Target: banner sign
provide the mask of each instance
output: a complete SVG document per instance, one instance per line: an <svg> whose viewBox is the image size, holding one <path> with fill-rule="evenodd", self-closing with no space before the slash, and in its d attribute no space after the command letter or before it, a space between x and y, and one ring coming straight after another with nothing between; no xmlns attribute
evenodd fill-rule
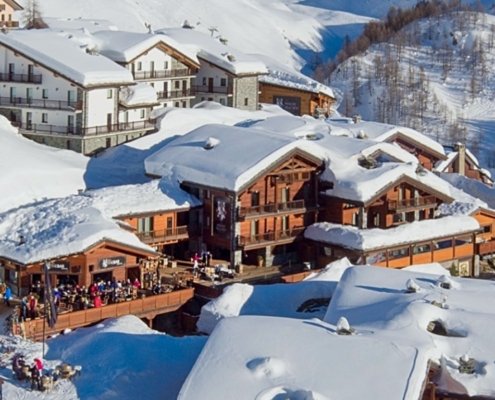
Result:
<svg viewBox="0 0 495 400"><path fill-rule="evenodd" d="M101 259L99 261L99 269L107 269L116 267L123 266L126 264L126 257L124 256L118 256L116 257L107 258Z"/></svg>
<svg viewBox="0 0 495 400"><path fill-rule="evenodd" d="M278 105L278 106L294 115L299 116L301 115L301 101L300 97L282 96L273 96L273 100L274 104Z"/></svg>
<svg viewBox="0 0 495 400"><path fill-rule="evenodd" d="M50 262L49 265L49 273L68 272L70 267L70 262L65 260L55 260L57 261Z"/></svg>
<svg viewBox="0 0 495 400"><path fill-rule="evenodd" d="M230 237L231 201L228 197L215 196L214 199L213 231L214 235L226 238Z"/></svg>

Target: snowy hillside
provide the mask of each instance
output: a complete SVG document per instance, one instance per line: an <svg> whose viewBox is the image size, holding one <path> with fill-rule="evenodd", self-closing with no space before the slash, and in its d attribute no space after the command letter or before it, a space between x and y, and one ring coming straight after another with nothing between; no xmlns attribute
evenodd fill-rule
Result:
<svg viewBox="0 0 495 400"><path fill-rule="evenodd" d="M455 12L439 19L434 18L413 22L397 34L390 42L374 45L363 54L350 58L336 69L331 77L331 83L341 100L340 110L347 114L358 112L366 119L408 126L428 135L446 145L451 145L456 142L465 142L485 168L495 172L495 160L493 153L495 146L495 110L494 103L495 71L493 67L495 59L495 16L472 12Z"/></svg>
<svg viewBox="0 0 495 400"><path fill-rule="evenodd" d="M86 0L81 2L61 0L42 0L41 4L44 16L50 17L71 18L93 18L109 20L121 30L146 32L145 22L151 24L153 29L180 27L186 19L195 29L210 34L210 28L216 28L212 35L225 37L232 46L248 53L259 53L278 58L282 63L290 65L299 69L304 63L302 57L309 59L313 52L321 52L325 50L325 54L334 55L338 50L346 34L354 38L360 31L367 18L345 13L335 13L328 10L306 6L305 3L298 4L288 0L233 0L227 4L224 0L211 0L207 2L200 0L142 0L138 2L133 0ZM20 4L25 5L28 0L21 0Z"/></svg>

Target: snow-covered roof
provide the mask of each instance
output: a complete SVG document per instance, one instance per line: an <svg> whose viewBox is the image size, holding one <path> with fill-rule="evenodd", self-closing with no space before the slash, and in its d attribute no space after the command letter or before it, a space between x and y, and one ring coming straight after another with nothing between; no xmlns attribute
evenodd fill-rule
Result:
<svg viewBox="0 0 495 400"><path fill-rule="evenodd" d="M103 211L105 215L113 218L126 216L169 211L189 208L201 205L201 203L198 199L179 188L178 185L169 185L168 181L154 180L148 183L137 185L127 185L104 188L104 189L86 191L82 194L92 199L94 206Z"/></svg>
<svg viewBox="0 0 495 400"><path fill-rule="evenodd" d="M485 202L488 207L495 209L495 187L490 187L483 183L473 179L463 176L456 174L446 173L442 173L441 178L448 182L453 186L461 191L482 201Z"/></svg>
<svg viewBox="0 0 495 400"><path fill-rule="evenodd" d="M286 87L313 93L320 93L332 98L335 99L335 96L331 88L312 79L296 70L290 66L272 58L262 55L256 55L257 58L264 62L267 67L268 71L267 75L260 76L259 81L263 83Z"/></svg>
<svg viewBox="0 0 495 400"><path fill-rule="evenodd" d="M423 383L426 378L428 358L426 353L411 346L396 343L383 338L377 339L371 334L345 336L337 335L335 325L327 324L317 319L303 320L275 317L243 316L222 320L213 332L181 389L178 400L216 400L220 397L227 399L256 399L260 400L283 399L348 400L365 399L389 399L418 400L421 396Z"/></svg>
<svg viewBox="0 0 495 400"><path fill-rule="evenodd" d="M338 134L343 134L342 130L348 132L348 135L354 137L362 137L362 136L375 141L387 141L396 134L400 134L418 144L423 146L440 155L445 157L445 152L443 146L434 140L412 129L404 127L400 127L371 121L362 121L355 124L352 119L346 119L340 118L338 119L329 119L327 122L337 130L342 131Z"/></svg>
<svg viewBox="0 0 495 400"><path fill-rule="evenodd" d="M155 46L161 44L177 52L189 60L189 62L199 66L199 61L197 60L196 53L190 50L188 46L185 46L172 38L165 35L150 33L142 33L118 31L110 31L98 31L93 34L96 40L100 53L116 62L128 63Z"/></svg>
<svg viewBox="0 0 495 400"><path fill-rule="evenodd" d="M93 205L90 198L76 195L69 197L21 207L0 215L0 255L25 265L83 252L104 240L114 242L149 253L155 253L152 248L144 244L132 233L121 228L117 222L109 217L105 216L103 212ZM19 244L19 236L24 237L24 244Z"/></svg>
<svg viewBox="0 0 495 400"><path fill-rule="evenodd" d="M94 19L72 18L63 18L49 17L43 16L43 21L47 24L50 29L55 30L72 30L77 29L84 30L90 33L102 30L119 30L113 23L108 20L102 19Z"/></svg>
<svg viewBox="0 0 495 400"><path fill-rule="evenodd" d="M0 36L0 45L3 45L53 71L71 81L84 87L88 87L104 85L126 85L134 82L131 72L105 57L87 53L86 48L74 35L67 32L53 32L49 30L13 30Z"/></svg>
<svg viewBox="0 0 495 400"><path fill-rule="evenodd" d="M146 159L145 164L146 172L151 175L168 177L174 181L189 182L211 187L220 188L233 191L237 191L261 173L292 151L298 150L317 149L310 141L297 139L293 136L278 134L261 130L213 124L202 126L187 134L176 139L166 146Z"/></svg>
<svg viewBox="0 0 495 400"><path fill-rule="evenodd" d="M376 168L368 169L360 166L355 162L341 163L331 162L329 166L322 175L322 179L326 181L333 182L334 186L325 192L328 195L351 201L355 201L361 203L367 203L372 200L386 188L404 179L412 180L417 186L421 185L425 190L444 198L448 200L453 198L450 185L439 177L429 171L423 169L419 174L417 171L417 160L416 163L399 163L393 162L379 163Z"/></svg>
<svg viewBox="0 0 495 400"><path fill-rule="evenodd" d="M133 107L143 105L155 105L158 103L156 90L147 83L137 83L136 85L123 87L119 90L119 100L124 106L129 107Z"/></svg>
<svg viewBox="0 0 495 400"><path fill-rule="evenodd" d="M447 169L457 157L459 153L458 151L446 149L447 159L438 161L435 166L435 171L440 173L445 172ZM474 155L470 150L466 148L465 153L467 159L472 169L477 170L483 175L491 181L491 174L488 170L481 168L479 163L477 159Z"/></svg>
<svg viewBox="0 0 495 400"><path fill-rule="evenodd" d="M210 37L212 36L191 29L178 28L164 29L156 32L176 41L182 45L188 47L190 53L196 54L198 58L202 59L237 76L248 75L260 75L268 73L266 66L258 57L246 54L241 51L220 42L220 38Z"/></svg>
<svg viewBox="0 0 495 400"><path fill-rule="evenodd" d="M329 323L334 324L344 316L355 329L365 335L369 332L377 339L383 338L401 345L410 345L419 349L430 349L431 358L438 362L442 355L446 358L446 369L454 380L461 384L471 396L475 395L493 397L495 393L493 382L495 382L495 346L493 340L493 332L495 328L495 313L493 307L495 300L495 282L489 281L450 277L442 279L450 282L452 289L446 289L439 286L439 276L382 268L361 266L348 269L344 274L330 303L325 319ZM465 355L475 359L475 374L463 374L459 372L459 358ZM427 327L431 321L439 321L446 328L448 335L442 336L428 332ZM412 278L420 290L416 293L405 293L406 282ZM431 305L433 301L447 304L442 308Z"/></svg>
<svg viewBox="0 0 495 400"><path fill-rule="evenodd" d="M186 208L200 204L198 200L186 193L176 186L169 186L167 182L162 183L156 180L145 184L114 187L97 190L56 200L51 200L22 207L0 214L0 255L24 264L30 264L45 260L82 252L104 240L115 242L144 251L154 253L153 249L143 243L132 233L121 228L121 223L113 218ZM25 244L19 245L19 236L23 236Z"/></svg>
<svg viewBox="0 0 495 400"><path fill-rule="evenodd" d="M448 216L442 218L418 221L400 225L394 228L384 229L375 228L373 229L359 229L353 226L336 224L327 222L316 223L310 226L305 230L304 235L307 239L340 246L351 249L366 251L397 246L404 244L418 243L434 239L467 233L471 233L479 229L479 224L476 219L466 216Z"/></svg>

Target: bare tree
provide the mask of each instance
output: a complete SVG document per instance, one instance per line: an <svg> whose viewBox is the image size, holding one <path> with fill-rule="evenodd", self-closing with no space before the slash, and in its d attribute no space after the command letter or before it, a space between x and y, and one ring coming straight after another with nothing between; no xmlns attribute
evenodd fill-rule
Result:
<svg viewBox="0 0 495 400"><path fill-rule="evenodd" d="M49 26L43 21L41 8L40 4L38 0L29 0L24 10L23 19L24 24L26 29L43 29Z"/></svg>

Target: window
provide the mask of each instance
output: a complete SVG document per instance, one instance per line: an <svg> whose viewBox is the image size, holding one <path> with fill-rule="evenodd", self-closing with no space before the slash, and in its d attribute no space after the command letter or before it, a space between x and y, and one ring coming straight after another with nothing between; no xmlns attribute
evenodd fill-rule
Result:
<svg viewBox="0 0 495 400"><path fill-rule="evenodd" d="M220 98L219 102L220 102L221 105L225 105L225 99L224 98Z"/></svg>
<svg viewBox="0 0 495 400"><path fill-rule="evenodd" d="M207 79L208 78L204 77L202 79L202 85L206 86L207 84Z"/></svg>
<svg viewBox="0 0 495 400"><path fill-rule="evenodd" d="M446 240L438 241L434 242L434 246L435 250L439 250L443 249L452 248L453 244L453 243L452 239L448 239Z"/></svg>
<svg viewBox="0 0 495 400"><path fill-rule="evenodd" d="M393 214L393 223L398 224L404 222L404 213Z"/></svg>
<svg viewBox="0 0 495 400"><path fill-rule="evenodd" d="M407 222L411 222L415 221L415 213L413 212L410 212L406 213L406 218Z"/></svg>
<svg viewBox="0 0 495 400"><path fill-rule="evenodd" d="M319 247L320 251L320 255L323 256L332 256L332 248L323 246L324 247Z"/></svg>
<svg viewBox="0 0 495 400"><path fill-rule="evenodd" d="M344 209L347 209L356 208L357 206L353 204L349 203L344 203L343 206Z"/></svg>
<svg viewBox="0 0 495 400"><path fill-rule="evenodd" d="M48 113L42 113L42 123L48 123Z"/></svg>
<svg viewBox="0 0 495 400"><path fill-rule="evenodd" d="M352 225L354 226L358 226L359 222L359 213L354 213L352 217Z"/></svg>
<svg viewBox="0 0 495 400"><path fill-rule="evenodd" d="M225 87L226 85L226 78L221 78L220 82L220 86Z"/></svg>
<svg viewBox="0 0 495 400"><path fill-rule="evenodd" d="M140 71L142 70L142 62L137 62L136 67L137 70Z"/></svg>
<svg viewBox="0 0 495 400"><path fill-rule="evenodd" d="M164 69L167 70L168 68L168 61L165 61L164 64Z"/></svg>
<svg viewBox="0 0 495 400"><path fill-rule="evenodd" d="M139 218L138 221L138 233L141 233L153 231L153 217L146 217L144 218Z"/></svg>
<svg viewBox="0 0 495 400"><path fill-rule="evenodd" d="M44 99L48 99L49 95L48 89L43 89L42 92L42 98Z"/></svg>
<svg viewBox="0 0 495 400"><path fill-rule="evenodd" d="M146 114L146 113L145 109L141 109L140 112L140 118L143 119L145 118Z"/></svg>
<svg viewBox="0 0 495 400"><path fill-rule="evenodd" d="M149 85L154 88L155 86L156 85L152 82L150 82Z"/></svg>
<svg viewBox="0 0 495 400"><path fill-rule="evenodd" d="M182 101L182 108L187 108L187 102L186 101Z"/></svg>
<svg viewBox="0 0 495 400"><path fill-rule="evenodd" d="M180 89L180 81L178 80L177 79L174 83L174 88L176 89Z"/></svg>
<svg viewBox="0 0 495 400"><path fill-rule="evenodd" d="M209 199L210 197L210 191L205 189L203 194L205 199Z"/></svg>
<svg viewBox="0 0 495 400"><path fill-rule="evenodd" d="M256 191L251 193L251 206L259 206L260 202L260 196L258 191Z"/></svg>
<svg viewBox="0 0 495 400"><path fill-rule="evenodd" d="M201 101L205 101L205 97L201 97Z"/></svg>
<svg viewBox="0 0 495 400"><path fill-rule="evenodd" d="M386 260L386 251L383 251L381 252L369 255L366 258L366 263L372 265L377 264Z"/></svg>
<svg viewBox="0 0 495 400"><path fill-rule="evenodd" d="M252 220L251 223L251 236L255 236L258 235L259 231L259 221L257 220Z"/></svg>
<svg viewBox="0 0 495 400"><path fill-rule="evenodd" d="M107 99L112 99L113 97L113 89L107 89Z"/></svg>
<svg viewBox="0 0 495 400"><path fill-rule="evenodd" d="M427 244L423 244L417 245L413 247L413 253L414 255L426 253L431 251L431 246L428 242Z"/></svg>
<svg viewBox="0 0 495 400"><path fill-rule="evenodd" d="M460 246L468 244L472 242L472 238L469 236L463 236L465 237L460 237L455 239L455 246Z"/></svg>
<svg viewBox="0 0 495 400"><path fill-rule="evenodd" d="M66 142L66 149L70 150L71 148L71 142L72 141L68 140Z"/></svg>
<svg viewBox="0 0 495 400"><path fill-rule="evenodd" d="M0 11L5 11L5 4L0 4Z"/></svg>
<svg viewBox="0 0 495 400"><path fill-rule="evenodd" d="M486 233L491 233L492 231L492 225L486 225L482 226L483 233L488 234Z"/></svg>
<svg viewBox="0 0 495 400"><path fill-rule="evenodd" d="M175 107L179 108L180 107L180 103L179 102L175 102L174 105Z"/></svg>
<svg viewBox="0 0 495 400"><path fill-rule="evenodd" d="M5 269L5 277L6 281L16 285L18 284L18 272L7 269Z"/></svg>
<svg viewBox="0 0 495 400"><path fill-rule="evenodd" d="M249 100L250 99L246 98L244 100L244 106L248 106L249 102Z"/></svg>
<svg viewBox="0 0 495 400"><path fill-rule="evenodd" d="M389 259L397 259L407 257L409 257L409 247L398 249L389 251Z"/></svg>
<svg viewBox="0 0 495 400"><path fill-rule="evenodd" d="M425 210L420 210L419 213L419 220L423 220L426 219L426 214Z"/></svg>

